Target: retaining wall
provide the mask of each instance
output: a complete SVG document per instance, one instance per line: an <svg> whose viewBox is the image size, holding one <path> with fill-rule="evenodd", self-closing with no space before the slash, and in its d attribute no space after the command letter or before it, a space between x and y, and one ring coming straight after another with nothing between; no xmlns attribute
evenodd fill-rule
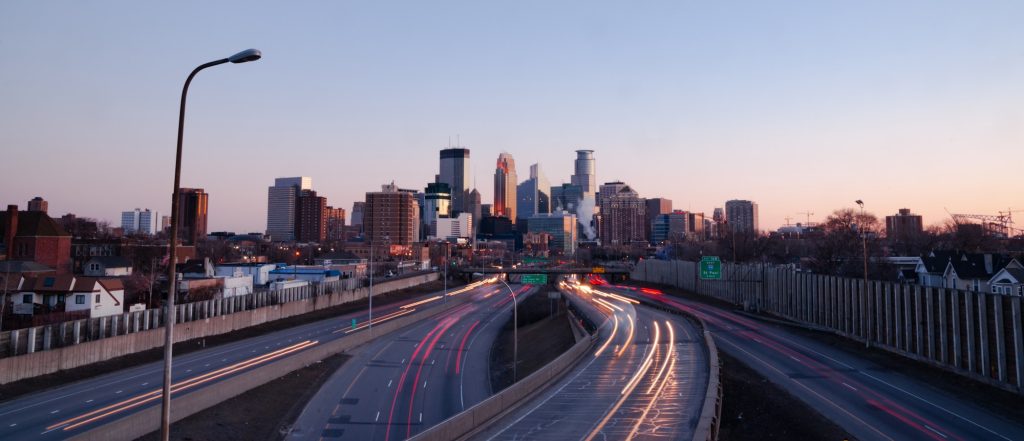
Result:
<svg viewBox="0 0 1024 441"><path fill-rule="evenodd" d="M1021 297L896 283L803 273L791 269L756 265L722 264L722 281L698 280L697 262L643 260L632 273L632 279L680 287L685 290L742 306L747 309L781 317L806 326L825 330L1013 392L1024 393L1024 338Z"/></svg>
<svg viewBox="0 0 1024 441"><path fill-rule="evenodd" d="M11 382L81 366L163 346L162 310L153 309L97 319L90 319L8 332L11 349L19 355L0 358L0 385ZM333 289L331 284L323 284L278 291L260 292L247 295L176 305L174 341L179 342L217 335L367 298L368 288L343 291ZM438 273L428 273L374 284L374 296L437 280Z"/></svg>

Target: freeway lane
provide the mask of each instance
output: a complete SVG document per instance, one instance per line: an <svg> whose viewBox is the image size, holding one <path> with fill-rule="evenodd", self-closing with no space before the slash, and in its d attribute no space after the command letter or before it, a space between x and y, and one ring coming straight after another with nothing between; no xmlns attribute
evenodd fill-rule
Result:
<svg viewBox="0 0 1024 441"><path fill-rule="evenodd" d="M160 403L162 379L162 363L154 362L30 395L0 404L0 439L62 439ZM360 325L356 332L364 332L368 311L361 311L244 340L175 357L174 364L174 396L195 391L215 382L240 374L274 360L296 353L325 342L344 337L350 330L351 320L355 319ZM436 307L442 298L435 293L408 301L375 308L374 322L379 323L399 317L413 310ZM486 286L478 286L472 291L483 290Z"/></svg>
<svg viewBox="0 0 1024 441"><path fill-rule="evenodd" d="M860 440L1024 440L1024 424L994 414L966 400L930 386L925 378L915 378L883 368L856 355L789 331L784 327L764 323L734 312L699 303L666 296L655 290L616 286L609 288L618 293L633 296L690 312L705 320L713 334L720 349L739 359L831 419Z"/></svg>
<svg viewBox="0 0 1024 441"><path fill-rule="evenodd" d="M596 349L562 379L540 394L471 438L491 440L592 440L645 438L690 439L697 424L708 382L708 363L701 332L692 322L682 317L637 304L624 298L570 282L562 285L564 291L584 301L575 303L593 316L604 316Z"/></svg>
<svg viewBox="0 0 1024 441"><path fill-rule="evenodd" d="M511 317L513 303L508 291L503 285L490 285L485 289L477 291L469 302L437 316L435 320L409 327L386 338L378 339L358 349L350 360L330 378L308 404L293 426L289 439L298 440L341 439L364 440L396 440L405 439L483 400L492 394L489 378L490 349L504 323ZM535 287L512 285L520 301L535 292Z"/></svg>

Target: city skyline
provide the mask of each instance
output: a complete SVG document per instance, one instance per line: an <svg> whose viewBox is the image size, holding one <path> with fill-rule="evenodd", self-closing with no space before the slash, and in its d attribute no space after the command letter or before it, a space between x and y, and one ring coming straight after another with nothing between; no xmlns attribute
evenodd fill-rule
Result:
<svg viewBox="0 0 1024 441"><path fill-rule="evenodd" d="M155 6L144 11L109 5L70 5L55 9L28 2L9 4L0 18L0 55L17 68L0 72L0 80L10 86L0 109L0 143L18 168L0 174L0 199L19 204L42 195L53 214L73 213L117 223L121 210L137 206L168 214L177 101L183 78L194 65L250 46L262 48L266 58L244 70L214 70L197 78L190 96L182 185L204 188L213 198L209 214L210 230L263 231L266 183L278 176L314 176L322 193L336 206L347 207L385 180L416 189L434 180L438 152L450 137L473 150L471 176L484 201L492 201L490 164L500 151L509 151L523 164L542 163L553 186L570 180L574 149L595 149L598 182L626 181L644 197L670 198L678 208L708 214L731 198L758 201L763 229L772 229L811 210L818 221L861 198L878 217L909 207L931 226L949 219L945 211L988 214L1024 205L1009 166L1021 160L1023 89L1018 85L1023 63L1013 42L1024 39L1016 20L1024 5L943 5L924 8L910 4L860 5L749 4L742 13L716 5L653 4L626 9L597 5L583 13L573 5L517 6L501 11L506 20L493 22L498 6L449 4L440 6L331 5L303 10L285 5L241 8L229 3L196 7ZM952 158L998 158L996 167L953 168ZM463 26L448 28L419 20L440 13ZM39 53L60 53L63 69ZM218 17L236 14L245 18L224 23ZM529 37L509 30L533 28ZM111 169L118 162L117 173L84 173ZM192 21L188 29L171 24Z"/></svg>

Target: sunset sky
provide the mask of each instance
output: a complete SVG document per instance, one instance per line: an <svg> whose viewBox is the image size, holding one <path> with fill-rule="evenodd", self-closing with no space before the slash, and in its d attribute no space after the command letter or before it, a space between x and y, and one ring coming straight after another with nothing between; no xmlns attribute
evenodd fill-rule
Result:
<svg viewBox="0 0 1024 441"><path fill-rule="evenodd" d="M423 188L438 171L438 150L459 138L472 152L473 174L486 204L492 202L494 163L502 150L513 154L521 177L538 161L553 185L570 180L575 148L595 149L598 181L624 180L645 197L668 197L677 208L709 213L728 199L752 199L760 204L761 228L774 228L810 209L817 220L862 198L868 210L883 216L905 206L924 216L926 225L944 221L950 212L993 214L1011 207L1024 210L1024 2L861 1L635 2L299 2L70 2L4 1L0 7L0 203L21 205L36 195L47 199L54 217L68 212L118 223L120 211L138 208L169 211L178 105L182 83L193 66L251 47L262 49L265 58L255 63L221 66L202 72L192 84L186 126L182 186L205 188L210 194L210 231L264 231L267 191L276 176L312 176L315 190L343 209L393 179L401 188Z"/></svg>

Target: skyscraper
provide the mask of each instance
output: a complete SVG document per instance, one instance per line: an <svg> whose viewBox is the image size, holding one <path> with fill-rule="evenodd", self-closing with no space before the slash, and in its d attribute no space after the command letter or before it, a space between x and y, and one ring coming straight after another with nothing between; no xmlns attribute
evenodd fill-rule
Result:
<svg viewBox="0 0 1024 441"><path fill-rule="evenodd" d="M516 218L516 184L517 180L514 160L510 153L501 153L498 158L494 178L494 201L493 208L495 215L505 217L514 221Z"/></svg>
<svg viewBox="0 0 1024 441"><path fill-rule="evenodd" d="M357 201L353 203L353 207L351 212L351 216L350 225L355 226L362 226L365 210L365 201Z"/></svg>
<svg viewBox="0 0 1024 441"><path fill-rule="evenodd" d="M592 194L597 191L596 178L596 169L595 160L593 156L593 150L576 150L577 156L575 163L575 171L571 178L571 183L580 187L584 194Z"/></svg>
<svg viewBox="0 0 1024 441"><path fill-rule="evenodd" d="M201 188L180 188L178 195L178 206L179 236L184 244L189 244L194 245L207 236L208 208L208 194Z"/></svg>
<svg viewBox="0 0 1024 441"><path fill-rule="evenodd" d="M474 232L478 231L479 222L482 220L483 216L481 195L478 190L474 188L469 194L468 203L468 212L472 214L472 220ZM475 238L475 233L473 237Z"/></svg>
<svg viewBox="0 0 1024 441"><path fill-rule="evenodd" d="M321 242L326 239L327 225L327 211L326 198L317 195L316 191L310 190L301 190L296 200L294 215L295 217L295 240L302 242Z"/></svg>
<svg viewBox="0 0 1024 441"><path fill-rule="evenodd" d="M440 151L440 171L439 182L447 183L450 187L451 199L451 210L454 212L469 212L467 201L469 190L468 186L471 182L470 171L470 150L466 148L448 148Z"/></svg>
<svg viewBox="0 0 1024 441"><path fill-rule="evenodd" d="M414 194L407 191L401 191L393 183L389 185L382 185L381 192L367 192L363 226L366 239L379 251L386 253L389 246L409 246L419 239L419 218L418 205Z"/></svg>
<svg viewBox="0 0 1024 441"><path fill-rule="evenodd" d="M551 212L551 188L545 176L540 168L540 164L534 164L530 166L530 177L518 185L517 190L517 215L519 218L528 219L535 214L545 214Z"/></svg>
<svg viewBox="0 0 1024 441"><path fill-rule="evenodd" d="M754 234L758 233L759 229L758 214L758 207L756 203L748 200L731 200L726 202L725 207L725 217L728 225L727 230L735 233Z"/></svg>
<svg viewBox="0 0 1024 441"><path fill-rule="evenodd" d="M646 200L645 228L649 239L654 240L652 233L652 226L653 222L658 215L670 213L672 212L672 201L664 198L651 198Z"/></svg>
<svg viewBox="0 0 1024 441"><path fill-rule="evenodd" d="M302 190L312 190L312 179L308 177L291 177L289 178L276 178L274 186L268 188L267 233L273 241L290 241L295 240L296 202Z"/></svg>

